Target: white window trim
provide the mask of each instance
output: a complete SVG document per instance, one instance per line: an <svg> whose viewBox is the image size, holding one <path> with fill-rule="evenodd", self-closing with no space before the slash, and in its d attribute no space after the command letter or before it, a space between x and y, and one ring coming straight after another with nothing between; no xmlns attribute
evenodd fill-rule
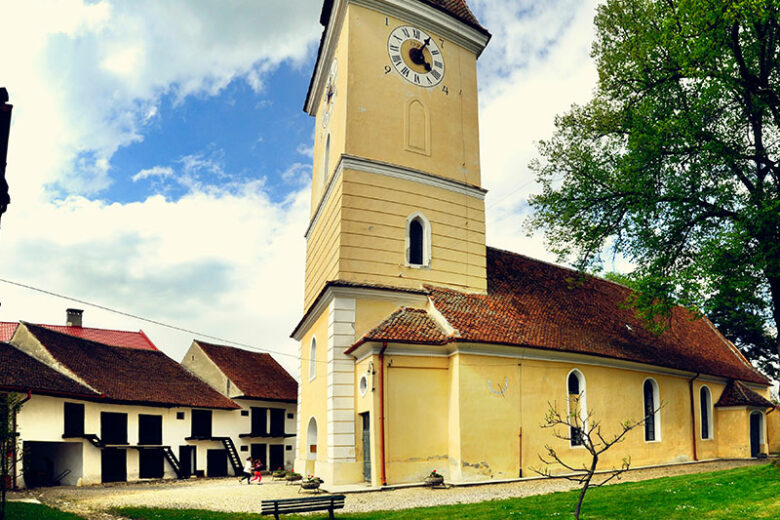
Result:
<svg viewBox="0 0 780 520"><path fill-rule="evenodd" d="M405 228L405 266L411 268L426 269L430 268L432 254L431 227L430 223L423 213L419 212L415 212L407 217ZM409 260L410 250L410 224L417 219L421 222L423 229L423 264L411 264Z"/></svg>
<svg viewBox="0 0 780 520"><path fill-rule="evenodd" d="M310 344L309 353L309 381L313 381L316 377L316 362L317 364L316 354L317 346L316 337L313 336Z"/></svg>
<svg viewBox="0 0 780 520"><path fill-rule="evenodd" d="M571 414L568 384L570 376L574 373L578 377L580 394L581 398L579 402L580 414L580 418L584 435L588 430L587 399L586 380L584 375L580 370L575 368L568 372L565 379L565 387L567 407L567 416L568 418ZM580 445L573 445L571 439L569 442L569 447L573 449L585 449L584 443Z"/></svg>
<svg viewBox="0 0 780 520"><path fill-rule="evenodd" d="M702 413L700 408L699 418L700 432L699 430L700 440L707 441L714 440L714 425L712 396L712 392L708 385L702 385L699 390L699 403L701 408L701 393L703 389L706 389L708 398L707 401L708 411L707 409L708 429L709 437L703 437L702 418Z"/></svg>
<svg viewBox="0 0 780 520"><path fill-rule="evenodd" d="M660 398L660 390L658 382L653 377L648 377L643 381L641 389L643 415L645 410L644 393L645 382L650 381L653 389L653 403L654 411L653 415L654 421L654 426L655 440L649 441L645 438L644 443L661 443L661 427ZM644 437L644 429L643 431L643 439Z"/></svg>

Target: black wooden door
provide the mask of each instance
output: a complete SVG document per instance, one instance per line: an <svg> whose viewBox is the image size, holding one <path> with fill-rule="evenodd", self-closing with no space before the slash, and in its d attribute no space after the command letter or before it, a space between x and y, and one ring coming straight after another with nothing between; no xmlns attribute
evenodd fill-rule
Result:
<svg viewBox="0 0 780 520"><path fill-rule="evenodd" d="M255 436L263 435L267 433L267 408L263 407L251 407L251 433Z"/></svg>
<svg viewBox="0 0 780 520"><path fill-rule="evenodd" d="M100 437L104 444L111 445L116 445L127 444L127 426L128 422L126 413L105 412L101 412L101 432Z"/></svg>
<svg viewBox="0 0 780 520"><path fill-rule="evenodd" d="M84 404L65 402L64 405L64 433L63 437L80 437L84 435Z"/></svg>
<svg viewBox="0 0 780 520"><path fill-rule="evenodd" d="M117 482L123 482L127 480L127 465L126 450L114 448L104 448L101 452L101 463L102 483Z"/></svg>
<svg viewBox="0 0 780 520"><path fill-rule="evenodd" d="M139 450L139 478L162 479L164 474L164 454L162 449L145 449L143 450Z"/></svg>
<svg viewBox="0 0 780 520"><path fill-rule="evenodd" d="M757 457L759 453L760 447L760 439L761 417L760 413L753 413L750 417L750 437L751 457Z"/></svg>
<svg viewBox="0 0 780 520"><path fill-rule="evenodd" d="M269 464L267 469L270 471L274 471L278 469L284 469L284 445L278 444L270 444L269 447Z"/></svg>
<svg viewBox="0 0 780 520"><path fill-rule="evenodd" d="M191 436L196 438L205 439L211 438L212 434L212 410L192 410L191 417Z"/></svg>
<svg viewBox="0 0 780 520"><path fill-rule="evenodd" d="M262 465L263 470L268 470L267 461L267 445L264 443L257 443L255 444L251 444L251 456L253 460L260 460Z"/></svg>
<svg viewBox="0 0 780 520"><path fill-rule="evenodd" d="M223 449L224 450L207 450L207 477L223 477L228 476L228 460L227 451Z"/></svg>
<svg viewBox="0 0 780 520"><path fill-rule="evenodd" d="M369 413L361 413L362 421L362 437L363 459L364 480L370 482L371 480L371 460L370 456L371 452L370 437L370 426Z"/></svg>
<svg viewBox="0 0 780 520"><path fill-rule="evenodd" d="M162 445L162 416L156 415L151 415L139 414L138 419L139 432L138 435L138 444L145 445Z"/></svg>
<svg viewBox="0 0 780 520"><path fill-rule="evenodd" d="M195 461L196 451L194 446L183 445L179 447L179 461L183 479L187 478L194 474L196 469L196 459Z"/></svg>

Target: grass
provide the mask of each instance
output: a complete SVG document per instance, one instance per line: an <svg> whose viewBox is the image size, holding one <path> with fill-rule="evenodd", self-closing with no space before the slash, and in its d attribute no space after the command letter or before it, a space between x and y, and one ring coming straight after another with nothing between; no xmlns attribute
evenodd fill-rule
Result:
<svg viewBox="0 0 780 520"><path fill-rule="evenodd" d="M37 504L16 502L8 502L6 506L6 520L83 520L82 518L74 514L61 511L41 504Z"/></svg>
<svg viewBox="0 0 780 520"><path fill-rule="evenodd" d="M697 519L780 519L780 469L767 465L715 472L663 478L633 483L626 483L589 490L583 505L583 519ZM442 518L457 520L474 519L554 519L571 518L571 512L576 502L576 491L529 497L471 504L352 514L337 514L338 518L351 519L402 520L416 520ZM242 513L224 513L200 510L175 510L140 508L121 508L115 512L134 520L261 520L261 515ZM282 517L289 520L311 520L327 518L326 514L309 516L289 515Z"/></svg>

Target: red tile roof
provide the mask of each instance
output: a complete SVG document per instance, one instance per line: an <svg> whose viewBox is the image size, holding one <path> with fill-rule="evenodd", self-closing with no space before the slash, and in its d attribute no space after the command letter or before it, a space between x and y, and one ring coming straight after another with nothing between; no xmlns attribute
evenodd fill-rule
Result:
<svg viewBox="0 0 780 520"><path fill-rule="evenodd" d="M740 406L752 406L764 408L772 408L776 407L773 403L752 390L739 381L735 380L731 380L724 390L715 406L717 407Z"/></svg>
<svg viewBox="0 0 780 520"><path fill-rule="evenodd" d="M24 323L29 330L55 359L96 390L104 394L107 399L135 403L211 408L236 409L237 405L210 387L160 351L115 347L57 332L47 328Z"/></svg>
<svg viewBox="0 0 780 520"><path fill-rule="evenodd" d="M446 13L474 28L479 30L484 33L488 34L487 30L482 26L468 6L465 0L422 0L422 2Z"/></svg>
<svg viewBox="0 0 780 520"><path fill-rule="evenodd" d="M141 329L137 332L107 329L54 325L39 324L39 325L55 331L67 334L89 340L114 346L158 351L157 348L145 334ZM10 340L19 322L0 322L0 341L10 341Z"/></svg>
<svg viewBox="0 0 780 520"><path fill-rule="evenodd" d="M476 17L467 5L466 0L420 0L420 2L426 4L451 16L461 21L487 35L490 33L479 23ZM320 23L325 27L329 23L334 0L324 0L320 18Z"/></svg>
<svg viewBox="0 0 780 520"><path fill-rule="evenodd" d="M438 326L425 310L402 307L397 310L379 325L365 335L359 343L370 341L392 341L402 337L404 343L431 344L445 344L451 339L442 332ZM347 350L348 354L352 349Z"/></svg>
<svg viewBox="0 0 780 520"><path fill-rule="evenodd" d="M245 397L257 399L278 400L293 402L297 400L297 381L269 354L249 351L232 347L212 344L196 340L201 349L240 390Z"/></svg>
<svg viewBox="0 0 780 520"><path fill-rule="evenodd" d="M0 342L8 342L13 335L19 322L0 322Z"/></svg>
<svg viewBox="0 0 780 520"><path fill-rule="evenodd" d="M769 383L768 379L751 366L736 348L722 336L706 318L696 319L684 308L674 308L670 319L669 329L660 336L651 333L624 303L630 291L627 287L595 277L587 277L580 283L573 283L581 277L579 272L520 255L487 247L488 291L486 295L464 293L427 285L430 301L456 331L449 341L500 344L579 353L618 359L765 384ZM384 341L419 343L425 335L422 328L410 326L410 318L405 317L402 324L389 319L370 333ZM431 343L441 343L440 337L433 335ZM424 319L415 314L415 323L423 323Z"/></svg>
<svg viewBox="0 0 780 520"><path fill-rule="evenodd" d="M99 394L66 376L54 370L8 343L0 342L0 389L21 392L29 391L40 394L57 395L70 395L75 397L96 398Z"/></svg>

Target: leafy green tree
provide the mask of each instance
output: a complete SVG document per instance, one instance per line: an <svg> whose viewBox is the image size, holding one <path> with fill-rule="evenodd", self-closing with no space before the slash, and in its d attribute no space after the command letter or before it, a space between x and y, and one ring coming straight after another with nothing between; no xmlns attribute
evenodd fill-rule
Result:
<svg viewBox="0 0 780 520"><path fill-rule="evenodd" d="M726 335L773 376L780 351L777 331L780 315L780 0L605 0L595 19L597 34L592 52L600 78L592 100L556 118L555 135L539 144L540 156L531 166L544 190L530 201L535 210L531 225L545 230L546 237L561 259L573 259L583 270L599 270L604 254L619 254L638 267L627 276L635 292L630 304L661 333L672 305L681 304L708 314Z"/></svg>

